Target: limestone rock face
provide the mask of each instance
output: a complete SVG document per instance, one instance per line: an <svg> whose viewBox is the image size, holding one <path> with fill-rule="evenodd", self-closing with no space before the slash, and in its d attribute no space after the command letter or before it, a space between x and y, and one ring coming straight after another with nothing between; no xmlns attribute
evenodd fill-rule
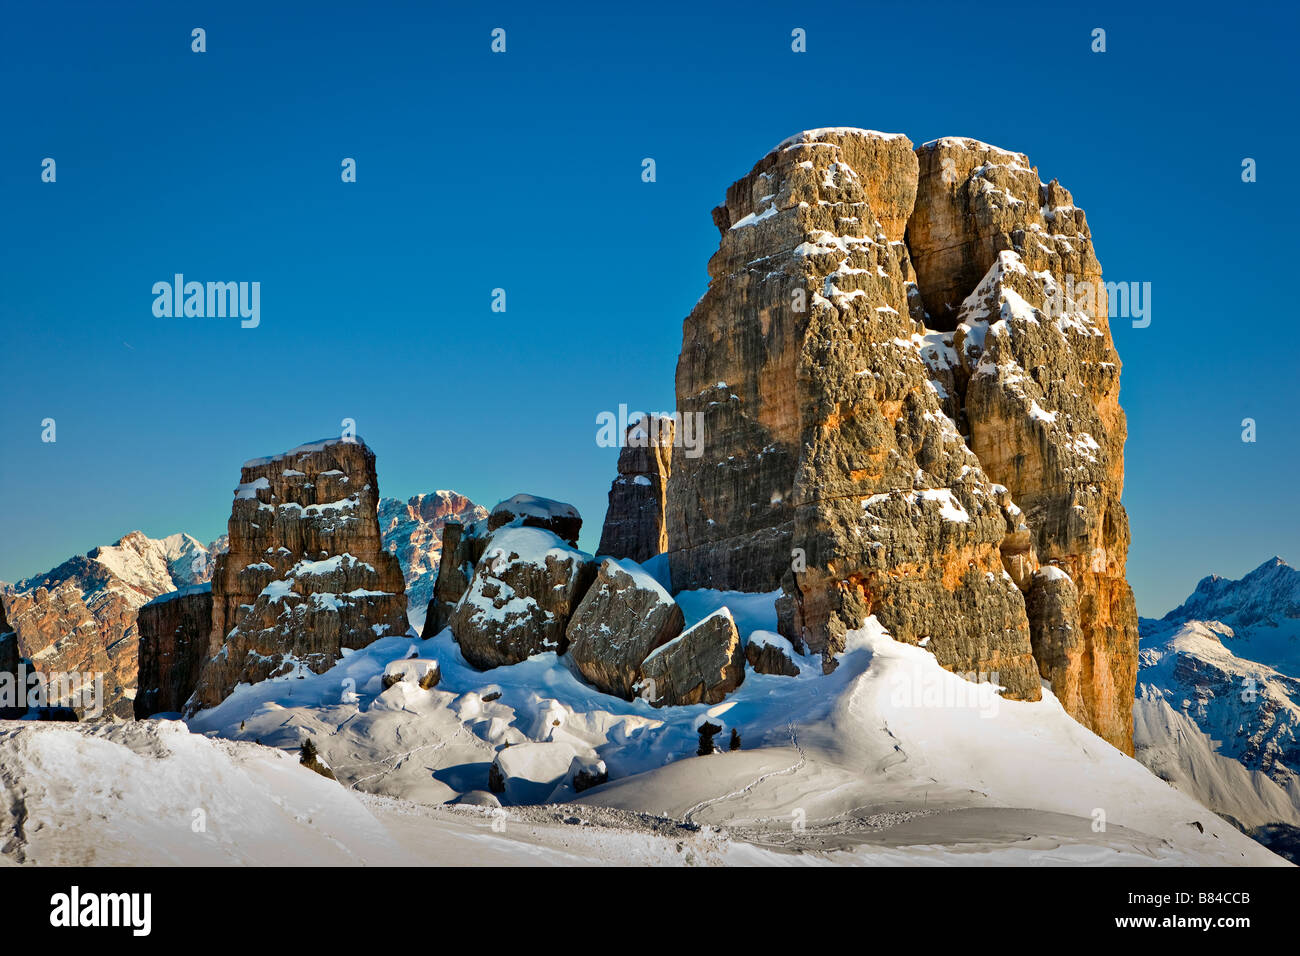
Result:
<svg viewBox="0 0 1300 956"><path fill-rule="evenodd" d="M0 595L0 675L6 676L12 683L14 697L10 700L0 700L0 720L19 719L26 713L24 689L19 683L19 668L22 658L18 647L17 634L10 629L5 615L3 595Z"/></svg>
<svg viewBox="0 0 1300 956"><path fill-rule="evenodd" d="M668 549L665 511L673 441L675 432L673 419L654 415L647 421L635 422L628 428L618 462L618 475L612 483L598 554L641 562Z"/></svg>
<svg viewBox="0 0 1300 956"><path fill-rule="evenodd" d="M637 691L656 707L703 703L716 705L743 683L745 667L744 649L730 611L724 607L655 650L642 663L642 679Z"/></svg>
<svg viewBox="0 0 1300 956"><path fill-rule="evenodd" d="M468 589L476 563L485 541L474 534L474 526L465 526L458 522L448 520L442 528L440 559L432 596L428 605L422 635L424 639L432 638L450 624L452 611Z"/></svg>
<svg viewBox="0 0 1300 956"><path fill-rule="evenodd" d="M685 322L676 379L678 411L703 416L703 455L676 461L669 489L668 541L673 590L704 587L758 591L776 589L791 562L791 550L808 545L795 541L795 486L806 429L799 412L817 383L810 379L823 329L819 316L835 297L854 296L865 285L876 298L865 313L888 301L908 316L911 272L901 234L915 196L916 160L907 138L855 130L830 130L801 134L779 145L727 191L726 201L713 212L722 240L709 265L710 287Z"/></svg>
<svg viewBox="0 0 1300 956"><path fill-rule="evenodd" d="M843 647L844 633L873 612L900 641L928 641L942 661L962 671L996 672L1013 695L1034 700L1039 694L1022 595L1004 574L999 547L1008 529L1001 498L948 416L919 349L932 346L900 226L913 206L917 162L907 138L840 129L797 137L779 146L728 192L727 204L715 213L723 241L710 265L711 287L686 321L677 379L678 407L704 416L704 456L683 460L670 481L669 557L674 587L768 590L782 584L781 628L790 639L830 658Z"/></svg>
<svg viewBox="0 0 1300 956"><path fill-rule="evenodd" d="M553 651L563 655L568 645L566 630L569 620L595 577L596 567L591 556L574 548L545 527L520 526L503 527L494 532L473 573L470 585L451 613L450 626L467 662L482 670L522 661L535 654Z"/></svg>
<svg viewBox="0 0 1300 956"><path fill-rule="evenodd" d="M974 289L1001 251L1013 250L1053 261L1058 275L1072 274L1077 281L1097 282L1101 276L1083 211L1074 206L1070 194L1055 181L1044 185L1026 156L965 138L947 137L918 148L919 172L917 199L906 233L924 303L934 328L950 330L966 296ZM1104 295L1092 314L1103 318L1107 311Z"/></svg>
<svg viewBox="0 0 1300 956"><path fill-rule="evenodd" d="M634 686L641 676L641 664L652 651L680 634L684 623L682 610L659 584L634 564L605 559L600 564L596 579L577 608L568 625L569 655L584 678L604 693L632 699Z"/></svg>
<svg viewBox="0 0 1300 956"><path fill-rule="evenodd" d="M303 668L319 674L339 660L343 648L360 649L380 637L406 633L404 581L398 559L383 548L377 517L378 490L374 453L360 440L331 439L308 444L274 457L257 459L244 463L229 522L229 551L218 558L212 585L213 612L208 661L187 710L191 712L220 703L238 683L254 683Z"/></svg>
<svg viewBox="0 0 1300 956"><path fill-rule="evenodd" d="M1120 363L1109 328L1107 295L1084 213L1058 183L1042 184L1025 157L964 140L941 140L920 150L923 175L908 240L917 248L924 244L935 275L960 274L962 283L977 277L955 316L955 329L944 337L956 356L947 411L964 424L968 443L993 481L1007 488L1029 529L1034 562L1055 562L1078 590L1070 643L1060 644L1061 630L1032 636L1040 673L1049 680L1068 713L1119 748L1132 753L1131 699L1136 678L1138 634L1135 603L1124 573L1130 541L1128 517L1121 503L1126 419L1118 401ZM936 277L930 286L916 253L923 297L931 305L951 293ZM952 220L952 241L944 242L935 224Z"/></svg>
<svg viewBox="0 0 1300 956"><path fill-rule="evenodd" d="M1052 689L1067 711L1080 705L1081 689L1075 672L1070 667L1070 662L1077 659L1083 647L1083 634L1079 626L1079 593L1070 577L1056 566L1048 565L1035 572L1026 599L1035 656L1045 674L1056 674Z"/></svg>
<svg viewBox="0 0 1300 956"><path fill-rule="evenodd" d="M201 669L207 661L213 602L210 583L188 587L162 596L143 606L138 613L139 641L139 666L136 695L133 704L135 719L143 719L157 713L180 712L196 687Z"/></svg>
<svg viewBox="0 0 1300 956"><path fill-rule="evenodd" d="M540 528L550 531L576 548L582 522L579 512L570 504L526 494L519 494L497 504L492 510L488 518L487 531L492 532L507 525Z"/></svg>
<svg viewBox="0 0 1300 956"><path fill-rule="evenodd" d="M780 585L779 628L794 643L831 658L851 629L873 614L898 641L923 642L945 667L995 678L1013 698L1038 699L1040 675L1050 679L1070 714L1120 748L1131 752L1131 699L1136 667L1136 613L1124 575L1129 529L1121 503L1125 425L1118 403L1119 364L1108 328L1106 294L1084 215L1057 182L1043 184L1026 157L970 140L944 138L914 151L905 137L834 128L801 134L779 145L729 190L713 217L722 235L706 294L685 321L677 375L678 409L704 416L703 456L675 461L668 494L668 555L674 590L707 587L761 592ZM1078 590L1077 603L1034 572L1052 560ZM1039 588L1032 616L1025 598Z"/></svg>

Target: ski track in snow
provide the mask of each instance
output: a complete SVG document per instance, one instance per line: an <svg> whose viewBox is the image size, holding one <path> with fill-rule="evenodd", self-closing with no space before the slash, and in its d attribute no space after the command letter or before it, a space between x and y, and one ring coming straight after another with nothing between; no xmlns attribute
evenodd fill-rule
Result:
<svg viewBox="0 0 1300 956"><path fill-rule="evenodd" d="M686 811L683 818L686 823L693 823L693 818L696 813L722 802L747 795L756 787L770 778L798 773L807 763L806 755L798 742L794 723L790 722L788 726L791 743L799 754L799 758L796 763L787 768L762 774L743 787L729 793L702 801Z"/></svg>

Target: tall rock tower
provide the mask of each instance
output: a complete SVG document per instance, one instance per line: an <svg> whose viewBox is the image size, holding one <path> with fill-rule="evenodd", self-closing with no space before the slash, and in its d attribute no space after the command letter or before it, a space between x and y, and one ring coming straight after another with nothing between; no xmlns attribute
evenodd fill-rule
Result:
<svg viewBox="0 0 1300 956"><path fill-rule="evenodd" d="M319 674L335 664L344 648L360 649L380 637L406 633L407 625L403 576L397 557L383 549L377 516L378 489L374 453L359 440L330 439L304 445L279 455L245 462L229 522L230 551L218 557L212 584L212 621L207 660L186 710L191 712L220 703L238 683L254 683L303 668Z"/></svg>
<svg viewBox="0 0 1300 956"><path fill-rule="evenodd" d="M1129 536L1120 498L1124 420L1117 401L1119 363L1107 327L1105 298L1076 302L1073 292L1101 279L1083 214L1056 183L1043 185L1025 157L967 140L942 140L915 150L904 136L853 129L807 131L780 144L733 186L713 215L721 235L706 294L685 321L677 374L678 409L704 416L704 454L675 463L668 490L668 551L674 589L706 587L755 591L783 588L778 604L781 631L831 662L847 632L873 613L896 639L925 645L949 669L995 675L1011 698L1038 699L1040 675L1049 679L1068 712L1122 749L1131 752L1131 701L1136 662L1136 613L1123 573Z"/></svg>

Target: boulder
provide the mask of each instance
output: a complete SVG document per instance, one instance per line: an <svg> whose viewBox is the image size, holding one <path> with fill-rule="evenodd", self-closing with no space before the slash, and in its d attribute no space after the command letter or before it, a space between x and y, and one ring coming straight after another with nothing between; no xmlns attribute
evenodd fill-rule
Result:
<svg viewBox="0 0 1300 956"><path fill-rule="evenodd" d="M577 546L582 520L576 508L569 504L526 494L519 494L497 504L488 516L487 531L492 532L506 526L540 528L554 533L573 547Z"/></svg>
<svg viewBox="0 0 1300 956"><path fill-rule="evenodd" d="M578 756L571 763L568 774L568 778L576 794L608 782L608 768L603 760Z"/></svg>
<svg viewBox="0 0 1300 956"><path fill-rule="evenodd" d="M655 707L703 703L716 705L743 682L745 659L743 646L730 611L724 607L713 613L669 642L652 651L642 664L642 679L636 691Z"/></svg>
<svg viewBox="0 0 1300 956"><path fill-rule="evenodd" d="M218 558L212 582L213 617L208 660L186 709L188 715L221 702L238 683L253 683L303 670L321 674L340 659L344 649L361 649L380 637L402 635L408 630L403 574L397 558L383 547L377 517L378 487L374 454L360 439L323 439L271 457L245 462L229 520L229 551Z"/></svg>
<svg viewBox="0 0 1300 956"><path fill-rule="evenodd" d="M501 808L501 803L497 796L489 791L477 790L471 790L462 794L451 802L456 805L473 806L491 808Z"/></svg>
<svg viewBox="0 0 1300 956"><path fill-rule="evenodd" d="M675 426L673 418L659 415L649 415L628 426L618 463L618 475L611 484L598 554L641 562L668 549L665 511Z"/></svg>
<svg viewBox="0 0 1300 956"><path fill-rule="evenodd" d="M794 660L795 654L793 646L787 639L768 631L754 631L745 643L745 657L749 667L757 673L790 676L797 676L800 670Z"/></svg>
<svg viewBox="0 0 1300 956"><path fill-rule="evenodd" d="M634 695L633 689L640 677L641 663L652 651L680 634L684 621L682 610L658 583L638 565L629 560L617 561L608 558L601 561L596 578L574 613L567 627L568 653L583 678L602 692L631 700Z"/></svg>
<svg viewBox="0 0 1300 956"><path fill-rule="evenodd" d="M548 529L522 525L498 528L494 533L473 574L470 586L451 613L450 627L467 661L479 670L517 663L535 654L549 652L564 653L568 645L566 630L569 620L596 575L596 566L591 556L566 543Z"/></svg>

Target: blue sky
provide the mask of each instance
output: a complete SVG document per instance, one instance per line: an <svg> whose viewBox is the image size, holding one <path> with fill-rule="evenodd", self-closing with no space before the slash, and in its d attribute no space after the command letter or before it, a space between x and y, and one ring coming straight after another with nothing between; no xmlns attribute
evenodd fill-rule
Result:
<svg viewBox="0 0 1300 956"><path fill-rule="evenodd" d="M1052 4L669 4L541 10L538 4L47 4L10 8L0 40L0 314L5 344L0 406L0 579L17 580L137 528L157 537L183 529L207 541L223 531L241 461L337 432L346 416L376 451L383 495L455 488L488 505L521 490L574 502L586 518L583 546L595 546L617 451L596 446L596 414L619 406L670 411L682 320L703 292L717 236L709 211L768 148L800 129L844 124L905 133L915 142L963 134L1027 153L1045 178L1058 177L1087 212L1107 279L1153 283L1151 327L1114 321L1130 428L1125 496L1134 537L1129 569L1142 614L1164 613L1207 572L1238 576L1275 553L1300 562L1300 415L1292 345L1296 249L1294 12L1280 6L1102 4L1076 13ZM261 281L261 326L243 330L236 319L155 319L151 286L179 271L191 279ZM341 158L357 159L358 182L340 182ZM507 29L507 53L489 52L492 28ZM1259 182L1241 183L1242 158L1257 159ZM792 28L807 30L808 53L790 52ZM1107 29L1107 53L1090 52L1092 28ZM191 28L207 30L207 53L191 53ZM40 182L42 158L57 160L57 183ZM41 442L41 419L57 420L57 443ZM1257 420L1258 442L1241 442L1242 418ZM657 183L640 181L642 158L656 159ZM496 287L507 289L507 312L489 310Z"/></svg>

